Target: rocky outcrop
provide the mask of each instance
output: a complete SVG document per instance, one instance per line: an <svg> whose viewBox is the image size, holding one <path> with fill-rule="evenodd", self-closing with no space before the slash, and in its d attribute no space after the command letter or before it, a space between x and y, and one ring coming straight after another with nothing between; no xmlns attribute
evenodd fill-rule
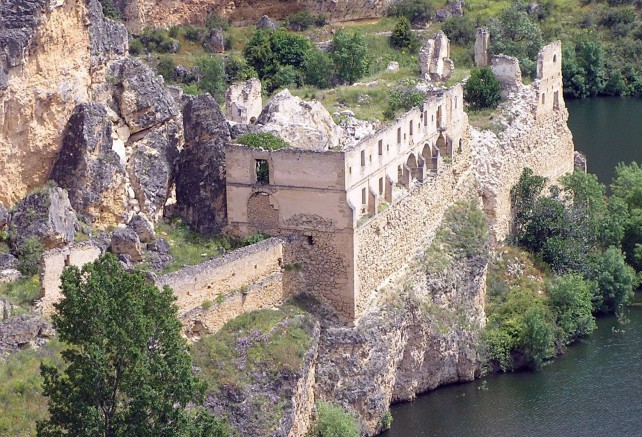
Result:
<svg viewBox="0 0 642 437"><path fill-rule="evenodd" d="M115 255L125 256L128 261L139 262L143 260L141 243L137 234L131 228L118 228L112 235L111 240L110 249Z"/></svg>
<svg viewBox="0 0 642 437"><path fill-rule="evenodd" d="M183 108L183 117L185 137L185 144L176 161L176 211L191 227L202 233L211 233L226 225L225 158L225 144L231 139L227 122L216 101L208 94L190 98Z"/></svg>
<svg viewBox="0 0 642 437"><path fill-rule="evenodd" d="M134 216L130 221L127 226L137 234L141 243L150 243L156 240L156 236L154 230L153 224L142 215L139 214Z"/></svg>
<svg viewBox="0 0 642 437"><path fill-rule="evenodd" d="M2 230L5 228L9 221L10 215L9 216L9 212L1 203L0 206L0 230Z"/></svg>
<svg viewBox="0 0 642 437"><path fill-rule="evenodd" d="M267 15L263 15L256 23L257 30L258 29L269 29L273 30L278 28L278 24L268 16Z"/></svg>
<svg viewBox="0 0 642 437"><path fill-rule="evenodd" d="M127 34L124 25L105 20L98 0L69 0L53 2L41 0L5 0L0 6L0 85L0 185L0 202L11 205L31 190L43 184L46 180L55 157L61 146L63 128L77 104L90 101L92 89L105 82L105 66L107 61L125 53L127 46Z"/></svg>
<svg viewBox="0 0 642 437"><path fill-rule="evenodd" d="M225 50L225 36L222 30L217 28L211 30L209 34L205 39L203 43L204 47L209 51L215 53L223 53Z"/></svg>
<svg viewBox="0 0 642 437"><path fill-rule="evenodd" d="M125 218L128 198L125 189L127 176L124 165L125 159L124 150L114 150L114 138L115 132L112 121L108 118L108 108L98 103L90 103L77 106L68 123L64 135L62 148L52 169L50 178L69 191L70 202L75 209L96 224L111 225L119 224Z"/></svg>
<svg viewBox="0 0 642 437"><path fill-rule="evenodd" d="M286 88L272 97L261 113L257 121L260 126L260 131L274 134L297 148L312 150L326 150L338 146L340 133L340 129L336 126L329 112L317 100L308 102L292 95Z"/></svg>
<svg viewBox="0 0 642 437"><path fill-rule="evenodd" d="M40 317L32 314L24 314L10 319L0 325L0 356L5 356L18 350L26 348L30 345L39 346L43 345L47 339L53 335L53 331L50 324Z"/></svg>
<svg viewBox="0 0 642 437"><path fill-rule="evenodd" d="M12 248L19 249L27 238L36 237L46 249L61 247L74 241L76 221L76 213L72 208L66 191L57 187L46 187L41 190L31 194L22 200L13 211L10 226L9 237Z"/></svg>

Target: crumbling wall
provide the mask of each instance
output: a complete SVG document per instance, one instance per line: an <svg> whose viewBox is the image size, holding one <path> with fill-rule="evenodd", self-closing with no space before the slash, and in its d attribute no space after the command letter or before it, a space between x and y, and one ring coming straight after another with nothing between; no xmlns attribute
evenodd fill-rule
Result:
<svg viewBox="0 0 642 437"><path fill-rule="evenodd" d="M188 267L161 277L155 281L158 287L169 286L177 297L179 316L185 325L185 331L188 336L214 332L227 322L245 312L277 305L285 299L282 284L283 240L278 238L273 238L236 250L222 257L197 265Z"/></svg>
<svg viewBox="0 0 642 437"><path fill-rule="evenodd" d="M485 27L481 27L476 29L476 38L474 48L474 55L475 65L478 67L484 67L489 65L490 31Z"/></svg>
<svg viewBox="0 0 642 437"><path fill-rule="evenodd" d="M95 261L102 253L101 249L91 241L85 241L45 252L42 257L40 263L40 272L41 294L38 306L42 314L46 316L50 316L54 313L54 309L53 305L59 301L62 297L61 288L61 274L66 266L74 266L81 268L86 264Z"/></svg>
<svg viewBox="0 0 642 437"><path fill-rule="evenodd" d="M225 107L227 119L235 122L244 124L255 123L262 111L263 107L262 102L261 83L257 78L253 78L246 81L230 85L225 96L226 102Z"/></svg>

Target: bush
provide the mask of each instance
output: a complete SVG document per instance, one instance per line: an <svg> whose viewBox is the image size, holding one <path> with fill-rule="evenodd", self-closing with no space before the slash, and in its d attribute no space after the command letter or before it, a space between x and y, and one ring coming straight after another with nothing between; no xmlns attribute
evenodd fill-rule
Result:
<svg viewBox="0 0 642 437"><path fill-rule="evenodd" d="M476 27L474 22L467 16L454 16L442 24L442 31L445 33L452 43L463 46L470 45L474 43L476 36Z"/></svg>
<svg viewBox="0 0 642 437"><path fill-rule="evenodd" d="M387 12L388 16L402 17L406 17L413 25L422 26L428 23L432 18L434 10L434 7L431 0L400 0L395 2L389 7Z"/></svg>
<svg viewBox="0 0 642 437"><path fill-rule="evenodd" d="M397 49L405 49L414 50L418 48L419 42L417 38L411 30L410 23L406 17L400 16L390 37L390 42L391 46Z"/></svg>
<svg viewBox="0 0 642 437"><path fill-rule="evenodd" d="M593 307L592 303L593 287L594 285L584 280L581 276L574 274L570 274L561 277L548 289L547 294L549 299L548 302L552 312L555 316L556 324L561 331L565 342L569 343L580 337L590 334L596 327L595 320L592 314Z"/></svg>
<svg viewBox="0 0 642 437"><path fill-rule="evenodd" d="M337 76L342 80L349 83L353 83L367 74L369 69L370 61L368 54L368 48L364 36L360 31L350 32L340 29L335 34L333 38L331 57L335 65Z"/></svg>
<svg viewBox="0 0 642 437"><path fill-rule="evenodd" d="M334 65L328 53L317 48L312 48L308 55L304 65L305 75L305 83L311 85L315 86L321 89L331 88L331 81L334 69Z"/></svg>
<svg viewBox="0 0 642 437"><path fill-rule="evenodd" d="M282 148L289 147L288 143L280 138L270 133L258 133L254 134L246 134L239 137L235 141L240 144L255 148L260 148L268 150L277 150Z"/></svg>
<svg viewBox="0 0 642 437"><path fill-rule="evenodd" d="M175 53L181 47L178 41L169 37L167 31L161 29L146 27L143 32L138 38L147 50L151 52L166 53Z"/></svg>
<svg viewBox="0 0 642 437"><path fill-rule="evenodd" d="M228 85L236 81L244 81L258 76L256 71L252 67L248 65L244 58L234 55L232 55L225 58L225 80Z"/></svg>
<svg viewBox="0 0 642 437"><path fill-rule="evenodd" d="M115 20L121 20L122 18L121 14L117 7L114 4L112 0L100 0L101 5L103 13L106 17Z"/></svg>
<svg viewBox="0 0 642 437"><path fill-rule="evenodd" d="M299 86L303 83L302 73L294 67L290 65L280 66L274 75L270 79L266 81L266 88L271 93L276 90L285 88L291 86Z"/></svg>
<svg viewBox="0 0 642 437"><path fill-rule="evenodd" d="M189 25L184 28L184 34L185 38L189 41L198 43L202 42L205 35L205 29L191 25Z"/></svg>
<svg viewBox="0 0 642 437"><path fill-rule="evenodd" d="M44 251L44 247L38 238L34 236L30 236L22 241L16 249L16 254L18 258L19 262L18 268L23 275L28 276L32 276L38 273L40 260Z"/></svg>
<svg viewBox="0 0 642 437"><path fill-rule="evenodd" d="M387 108L384 112L384 117L387 119L394 119L398 111L401 110L407 111L414 107L419 106L423 101L425 97L425 93L416 89L413 87L407 87L403 88L399 88L390 92Z"/></svg>
<svg viewBox="0 0 642 437"><path fill-rule="evenodd" d="M297 31L303 31L314 25L319 27L323 26L327 24L327 20L325 16L321 14L317 15L312 15L309 11L305 10L287 16L284 21L284 25L289 29Z"/></svg>
<svg viewBox="0 0 642 437"><path fill-rule="evenodd" d="M590 275L596 282L594 301L594 308L597 312L606 313L613 313L620 312L624 306L628 304L632 298L635 290L639 284L639 279L633 268L626 264L624 255L619 248L613 247L609 247L605 253L597 256L594 265L594 272Z"/></svg>
<svg viewBox="0 0 642 437"><path fill-rule="evenodd" d="M217 28L221 29L225 31L231 29L231 24L228 18L220 16L217 12L213 12L209 14L209 15L206 21L206 27L211 30Z"/></svg>
<svg viewBox="0 0 642 437"><path fill-rule="evenodd" d="M495 108L501 99L501 85L489 67L473 70L470 77L466 83L464 91L464 98L469 105L474 109Z"/></svg>
<svg viewBox="0 0 642 437"><path fill-rule="evenodd" d="M225 80L224 65L222 59L217 56L202 56L197 59L196 64L202 77L198 83L198 88L203 92L209 93L219 102L223 101L225 89Z"/></svg>
<svg viewBox="0 0 642 437"><path fill-rule="evenodd" d="M322 401L317 403L317 419L313 427L311 434L312 437L360 437L360 432L359 426L357 418L347 412L341 407L331 403Z"/></svg>
<svg viewBox="0 0 642 437"><path fill-rule="evenodd" d="M171 82L175 80L175 71L176 65L172 57L166 56L160 56L157 66L157 71L167 82Z"/></svg>
<svg viewBox="0 0 642 437"><path fill-rule="evenodd" d="M521 342L524 349L524 356L529 362L530 367L536 370L540 368L546 359L551 358L554 354L555 327L550 318L550 314L541 306L532 306L525 312L523 321L524 325Z"/></svg>
<svg viewBox="0 0 642 437"><path fill-rule="evenodd" d="M132 55L138 55L142 54L145 48L142 42L138 39L134 38L135 39L132 39L129 45L129 53Z"/></svg>

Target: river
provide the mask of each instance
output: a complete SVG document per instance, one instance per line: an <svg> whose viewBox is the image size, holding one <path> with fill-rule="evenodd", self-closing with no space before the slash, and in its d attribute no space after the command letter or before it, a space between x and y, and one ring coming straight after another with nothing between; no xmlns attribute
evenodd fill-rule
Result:
<svg viewBox="0 0 642 437"><path fill-rule="evenodd" d="M412 402L392 406L393 426L381 437L466 436L619 436L642 436L642 293L637 293L636 304L627 309L628 324L620 325L614 316L598 319L598 330L586 339L570 347L564 356L557 359L537 373L527 372L494 375L469 383L446 386L424 395ZM613 175L613 169L618 162L642 161L642 100L614 98L597 98L566 102L570 112L569 125L573 133L576 148L587 155L590 172L597 174L602 182L609 183Z"/></svg>

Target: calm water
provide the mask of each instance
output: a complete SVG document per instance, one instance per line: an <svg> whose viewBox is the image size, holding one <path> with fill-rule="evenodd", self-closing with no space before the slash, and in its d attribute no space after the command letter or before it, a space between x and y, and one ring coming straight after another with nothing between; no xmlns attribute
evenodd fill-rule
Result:
<svg viewBox="0 0 642 437"><path fill-rule="evenodd" d="M583 436L642 436L642 293L637 293L637 304L629 309L629 323L621 327L614 317L598 319L598 329L592 336L569 349L565 355L537 373L526 372L491 376L471 383L447 386L420 397L416 401L397 405L392 408L393 426L382 437L456 436ZM590 172L596 173L602 182L609 183L613 175L613 168L619 162L642 161L642 100L610 98L567 101L570 114L569 124L573 133L576 148L587 154ZM615 332L621 328L625 332Z"/></svg>
<svg viewBox="0 0 642 437"><path fill-rule="evenodd" d="M607 99L602 97L579 100L567 100L566 103L570 114L569 121L569 126L573 134L576 149L584 153L588 159L588 168L589 172L596 174L603 183L610 184L616 164L620 162L628 163L635 161L642 165L642 99L612 97Z"/></svg>

